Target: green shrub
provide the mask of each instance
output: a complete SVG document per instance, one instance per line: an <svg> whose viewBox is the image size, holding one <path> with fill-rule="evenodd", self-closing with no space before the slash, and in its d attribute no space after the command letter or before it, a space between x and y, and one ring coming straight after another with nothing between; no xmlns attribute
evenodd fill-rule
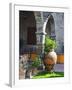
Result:
<svg viewBox="0 0 72 90"><path fill-rule="evenodd" d="M45 48L44 49L45 53L48 53L51 49L55 49L56 47L56 41L52 39L47 36L45 38Z"/></svg>
<svg viewBox="0 0 72 90"><path fill-rule="evenodd" d="M32 67L39 67L41 63L41 61L40 57L36 57L36 58L37 59L33 60L32 65Z"/></svg>

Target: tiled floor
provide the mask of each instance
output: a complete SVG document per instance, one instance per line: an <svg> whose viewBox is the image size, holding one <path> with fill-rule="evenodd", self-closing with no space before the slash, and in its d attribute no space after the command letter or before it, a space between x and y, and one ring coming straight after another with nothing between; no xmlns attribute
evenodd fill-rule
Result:
<svg viewBox="0 0 72 90"><path fill-rule="evenodd" d="M54 70L60 72L64 72L64 64L57 64L54 66Z"/></svg>

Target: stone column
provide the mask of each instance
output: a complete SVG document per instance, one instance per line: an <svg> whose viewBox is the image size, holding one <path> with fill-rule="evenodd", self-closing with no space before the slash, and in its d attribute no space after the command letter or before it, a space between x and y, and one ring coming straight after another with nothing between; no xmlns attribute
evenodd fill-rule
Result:
<svg viewBox="0 0 72 90"><path fill-rule="evenodd" d="M42 12L37 12L39 11L35 12L34 11L36 22L36 29L37 27L36 35L38 33L39 35L39 33L43 32L43 19ZM38 53L40 54L42 51L42 44L41 45L40 41L42 42L44 42L40 40L42 39L41 38L38 34L37 36L37 43ZM42 38L43 38L43 37L42 36Z"/></svg>

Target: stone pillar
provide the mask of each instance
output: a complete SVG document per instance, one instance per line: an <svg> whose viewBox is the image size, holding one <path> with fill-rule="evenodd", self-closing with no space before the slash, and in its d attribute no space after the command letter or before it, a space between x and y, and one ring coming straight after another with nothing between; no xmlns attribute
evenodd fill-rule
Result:
<svg viewBox="0 0 72 90"><path fill-rule="evenodd" d="M43 32L43 19L42 12L34 12L36 21L36 25L37 31L35 32L39 34ZM45 41L43 39L41 42L41 38L43 38L45 36L41 37L39 35L37 35L37 43L38 53L41 53L43 48L42 49L42 44L40 43Z"/></svg>

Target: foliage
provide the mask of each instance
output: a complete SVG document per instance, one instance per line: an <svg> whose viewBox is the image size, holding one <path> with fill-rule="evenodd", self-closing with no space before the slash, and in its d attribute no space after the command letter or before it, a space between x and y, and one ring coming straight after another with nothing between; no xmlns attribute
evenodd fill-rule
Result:
<svg viewBox="0 0 72 90"><path fill-rule="evenodd" d="M52 39L47 36L45 38L45 48L44 49L45 53L48 53L51 49L55 49L57 45L56 46L56 41Z"/></svg>
<svg viewBox="0 0 72 90"><path fill-rule="evenodd" d="M41 60L39 56L34 59L36 60L33 60L32 65L32 67L36 67L35 68L40 66L41 62Z"/></svg>

